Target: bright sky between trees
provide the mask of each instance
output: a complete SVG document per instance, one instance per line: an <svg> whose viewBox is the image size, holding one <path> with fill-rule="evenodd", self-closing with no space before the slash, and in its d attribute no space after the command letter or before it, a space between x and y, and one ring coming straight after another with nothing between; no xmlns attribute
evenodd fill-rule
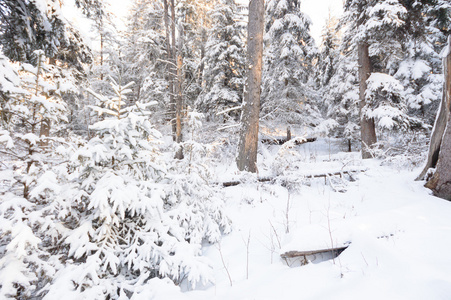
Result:
<svg viewBox="0 0 451 300"><path fill-rule="evenodd" d="M321 41L321 32L323 28L328 17L330 10L331 15L337 17L341 15L343 11L343 0L302 0L301 5L302 11L308 14L311 19L313 23L311 30L311 34L315 39L318 46ZM111 4L111 8L116 15L122 18L126 16L131 0L106 0ZM237 0L237 2L248 2L245 0Z"/></svg>
<svg viewBox="0 0 451 300"><path fill-rule="evenodd" d="M343 11L343 0L301 0L301 10L310 17L313 23L311 29L311 34L315 39L318 47L321 42L321 34L322 30L325 25L329 15L329 12L332 16L339 17ZM73 9L74 1L72 0L65 0L66 8L64 12L67 18L72 22L76 22L78 27L79 27L86 33L90 31L90 27L89 22L80 22L80 14ZM120 19L125 20L132 1L130 0L106 0L110 5L111 11ZM120 30L122 26L126 27L124 22L117 22L116 24ZM237 0L237 2L245 3L248 0Z"/></svg>
<svg viewBox="0 0 451 300"><path fill-rule="evenodd" d="M321 32L326 23L330 12L331 16L339 17L343 12L343 0L301 0L301 10L309 16L313 22L311 30L311 34L315 39L318 46L321 42Z"/></svg>

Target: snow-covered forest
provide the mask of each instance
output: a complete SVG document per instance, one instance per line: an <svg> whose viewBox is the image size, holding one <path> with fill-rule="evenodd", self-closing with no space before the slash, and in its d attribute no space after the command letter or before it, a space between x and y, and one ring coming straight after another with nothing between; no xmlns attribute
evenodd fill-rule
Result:
<svg viewBox="0 0 451 300"><path fill-rule="evenodd" d="M0 0L0 299L388 299L451 299L451 77L451 2L447 0L344 0L342 16L335 16L325 7L317 7L329 17L317 42L309 31L314 21L303 11L302 0L256 0L235 2L231 0L132 0L124 27L120 25L107 0ZM68 11L78 15L88 32L66 15Z"/></svg>

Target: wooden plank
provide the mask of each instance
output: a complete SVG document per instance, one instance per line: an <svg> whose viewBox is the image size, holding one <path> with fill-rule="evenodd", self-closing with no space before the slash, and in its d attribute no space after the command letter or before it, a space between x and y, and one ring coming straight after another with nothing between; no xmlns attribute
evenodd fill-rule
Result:
<svg viewBox="0 0 451 300"><path fill-rule="evenodd" d="M312 255L329 253L333 253L337 255L337 256L349 246L349 244L340 247L336 247L323 249L312 250L302 251L289 251L281 254L280 256L283 258L291 258L307 256Z"/></svg>
<svg viewBox="0 0 451 300"><path fill-rule="evenodd" d="M308 255L324 254L329 253L336 254L336 256L340 255L346 248L348 248L351 243L351 241L347 241L349 242L345 242L342 246L322 249L306 250L302 251L298 251L294 250L285 252L280 255L283 258L292 258L310 256ZM394 236L393 232L392 234L378 236L377 239L387 239Z"/></svg>

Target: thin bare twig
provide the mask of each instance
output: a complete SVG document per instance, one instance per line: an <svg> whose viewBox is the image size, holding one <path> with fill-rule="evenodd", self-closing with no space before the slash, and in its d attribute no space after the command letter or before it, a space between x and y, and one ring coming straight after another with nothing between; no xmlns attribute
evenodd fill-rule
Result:
<svg viewBox="0 0 451 300"><path fill-rule="evenodd" d="M224 270L225 269L229 279L230 285L231 286L233 285L230 273L229 272L228 268L225 263L221 249L221 245L219 242L217 245L217 248L219 252L223 266L224 266Z"/></svg>

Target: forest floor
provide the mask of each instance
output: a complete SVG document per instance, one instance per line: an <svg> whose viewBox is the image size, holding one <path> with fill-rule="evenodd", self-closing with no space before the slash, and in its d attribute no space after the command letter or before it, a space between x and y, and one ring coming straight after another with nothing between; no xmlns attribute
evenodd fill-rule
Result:
<svg viewBox="0 0 451 300"><path fill-rule="evenodd" d="M408 299L451 299L451 203L432 196L422 183L414 181L420 170L400 164L374 159L362 161L357 153L341 153L339 147L323 139L316 142L302 145L291 149L282 149L278 146L270 146L260 151L259 160L260 177L275 173L283 180L266 183L257 183L251 180L236 186L224 188L229 216L234 224L232 233L225 236L218 245L205 245L203 252L213 268L215 282L194 288L178 287L165 280L150 280L148 293L141 294L158 299ZM310 263L303 265L304 258L284 260L279 256L286 251L323 249L343 245L350 245L337 258L321 255L305 257ZM353 176L355 181L345 175L342 180L338 177L309 179L304 176L309 173L320 173L354 167L367 170ZM237 173L232 160L216 170L219 181L232 180ZM281 151L291 151L289 155L280 156Z"/></svg>

